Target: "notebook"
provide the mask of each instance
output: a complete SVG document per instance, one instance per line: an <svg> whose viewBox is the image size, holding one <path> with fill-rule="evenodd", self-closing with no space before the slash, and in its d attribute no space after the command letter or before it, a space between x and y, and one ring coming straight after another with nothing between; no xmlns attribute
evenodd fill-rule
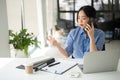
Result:
<svg viewBox="0 0 120 80"><path fill-rule="evenodd" d="M69 70L78 64L76 62L72 62L67 60L58 60L57 62L59 62L60 63L52 66L50 68L49 65L45 67L41 68L42 71L46 71L46 72L55 73L55 74L62 74ZM56 62L55 63L56 63ZM53 63L54 64L54 63ZM51 64L50 64L51 65Z"/></svg>
<svg viewBox="0 0 120 80"><path fill-rule="evenodd" d="M84 72L82 73L92 73L101 72L112 71L116 71L117 69L118 63L120 56L120 52L118 51L98 51L96 52L91 52L93 53L87 52L85 53L84 57L84 61L83 66L80 66L82 71Z"/></svg>

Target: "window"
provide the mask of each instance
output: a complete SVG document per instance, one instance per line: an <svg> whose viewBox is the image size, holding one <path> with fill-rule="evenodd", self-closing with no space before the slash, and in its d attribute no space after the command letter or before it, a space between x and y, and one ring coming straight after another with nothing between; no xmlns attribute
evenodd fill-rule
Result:
<svg viewBox="0 0 120 80"><path fill-rule="evenodd" d="M57 0L58 2L58 19L63 19L72 20L74 24L72 25L75 26L77 25L77 21L76 18L77 14L76 14L79 8L84 5L91 5L91 1L89 0ZM81 4L81 2L82 2L82 3Z"/></svg>
<svg viewBox="0 0 120 80"><path fill-rule="evenodd" d="M92 6L96 9L97 13L97 17L96 20L98 23L101 22L110 21L115 19L120 18L120 7L119 3L120 5L120 0L57 0L58 4L58 19L62 19L73 20L75 26L76 24L77 26L76 22L77 24L76 19L76 14L78 10L81 6L87 5L91 5Z"/></svg>
<svg viewBox="0 0 120 80"><path fill-rule="evenodd" d="M76 26L77 24L76 15L77 17L77 12L80 7L85 5L89 5L93 6L96 10L96 18L95 20L98 25L97 27L105 31L108 30L108 31L112 31L113 34L116 27L120 28L120 14L119 16L120 12L120 0L57 0L58 4L58 19L63 19L72 20L73 22L73 26Z"/></svg>

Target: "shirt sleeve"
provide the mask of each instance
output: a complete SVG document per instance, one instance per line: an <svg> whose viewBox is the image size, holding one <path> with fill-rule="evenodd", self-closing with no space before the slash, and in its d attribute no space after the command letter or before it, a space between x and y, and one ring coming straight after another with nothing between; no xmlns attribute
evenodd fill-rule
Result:
<svg viewBox="0 0 120 80"><path fill-rule="evenodd" d="M96 44L98 50L101 51L103 50L103 46L105 43L105 33L102 31L100 31L98 37L99 35L99 37Z"/></svg>
<svg viewBox="0 0 120 80"><path fill-rule="evenodd" d="M73 35L74 31L72 29L72 32L71 30L69 34L68 34L65 46L65 49L69 57L73 52Z"/></svg>

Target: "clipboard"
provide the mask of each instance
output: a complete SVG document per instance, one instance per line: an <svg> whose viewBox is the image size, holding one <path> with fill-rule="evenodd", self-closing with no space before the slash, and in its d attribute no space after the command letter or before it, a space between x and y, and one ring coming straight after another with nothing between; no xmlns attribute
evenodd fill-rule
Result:
<svg viewBox="0 0 120 80"><path fill-rule="evenodd" d="M44 71L52 73L61 75L62 74L69 70L77 65L78 65L78 63L69 61L67 60L58 60L60 61L56 61L61 63L50 67L49 66L49 65L40 69L43 71Z"/></svg>

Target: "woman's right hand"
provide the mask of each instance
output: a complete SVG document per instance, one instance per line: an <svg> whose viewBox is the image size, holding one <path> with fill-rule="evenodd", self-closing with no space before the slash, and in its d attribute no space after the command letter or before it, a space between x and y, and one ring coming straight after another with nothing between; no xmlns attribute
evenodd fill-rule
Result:
<svg viewBox="0 0 120 80"><path fill-rule="evenodd" d="M51 44L54 46L55 46L59 43L54 39L56 38L51 37L53 36L49 36L46 38L50 43Z"/></svg>
<svg viewBox="0 0 120 80"><path fill-rule="evenodd" d="M55 39L56 38L51 37L53 36L48 36L46 39L54 46L56 46L62 55L66 58L68 57L66 50L63 49L60 45Z"/></svg>

